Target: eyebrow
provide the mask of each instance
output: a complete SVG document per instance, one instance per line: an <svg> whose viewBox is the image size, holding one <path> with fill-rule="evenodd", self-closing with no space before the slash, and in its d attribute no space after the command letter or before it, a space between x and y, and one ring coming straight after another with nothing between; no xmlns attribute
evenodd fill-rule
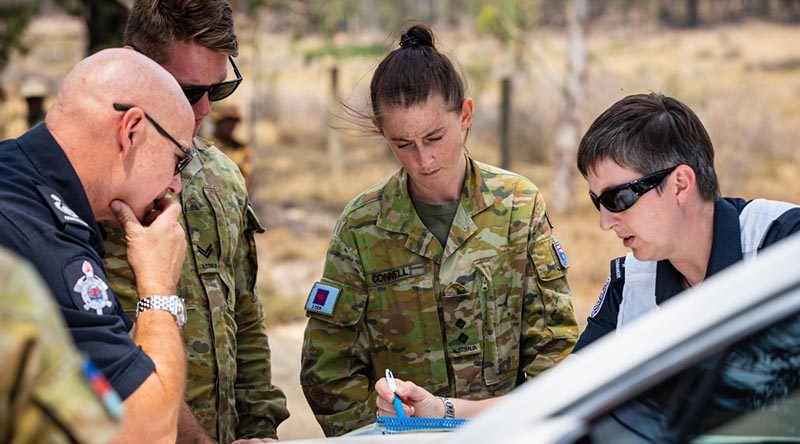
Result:
<svg viewBox="0 0 800 444"><path fill-rule="evenodd" d="M423 138L427 138L432 136L444 130L445 128L446 127L442 126L431 131L424 135ZM391 138L390 140L398 142L407 141L411 141L410 139L400 138Z"/></svg>

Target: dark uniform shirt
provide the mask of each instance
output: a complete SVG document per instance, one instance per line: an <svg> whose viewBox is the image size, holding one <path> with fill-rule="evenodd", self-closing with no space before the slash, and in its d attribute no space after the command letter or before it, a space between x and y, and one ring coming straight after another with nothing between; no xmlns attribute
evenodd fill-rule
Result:
<svg viewBox="0 0 800 444"><path fill-rule="evenodd" d="M131 395L154 370L154 363L127 335L134 323L122 310L115 294L108 286L101 258L104 254L103 234L94 217L81 182L65 154L43 123L18 138L0 143L0 244L16 252L30 261L38 271L55 297L68 327L78 348L88 354L123 399Z"/></svg>
<svg viewBox="0 0 800 444"><path fill-rule="evenodd" d="M705 279L743 259L740 236L739 215L748 202L738 198L725 198L715 202L713 241ZM616 329L620 306L622 302L625 275L624 268L624 256L611 261L610 277L588 320L587 326L573 350L574 353L610 332ZM683 291L683 277L668 260L662 260L657 263L656 274L655 298L658 305ZM795 208L784 213L771 224L759 249L767 247L796 232L800 232L800 208Z"/></svg>

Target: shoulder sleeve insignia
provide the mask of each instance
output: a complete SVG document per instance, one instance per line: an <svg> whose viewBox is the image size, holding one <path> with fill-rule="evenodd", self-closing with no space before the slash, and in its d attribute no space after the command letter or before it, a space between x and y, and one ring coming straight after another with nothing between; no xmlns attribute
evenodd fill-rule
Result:
<svg viewBox="0 0 800 444"><path fill-rule="evenodd" d="M339 288L317 282L313 286L308 298L305 308L308 311L326 315L328 316L332 316L337 301L341 291Z"/></svg>
<svg viewBox="0 0 800 444"><path fill-rule="evenodd" d="M559 241L554 241L552 244L552 248L557 258L562 269L566 269L570 266L563 248Z"/></svg>
<svg viewBox="0 0 800 444"><path fill-rule="evenodd" d="M102 275L102 269L93 264L93 260L86 258L77 258L68 264L64 269L65 278L72 289L72 297L73 301L77 307L87 311L93 311L100 315L113 313L113 303L109 295L109 288ZM95 274L96 269L100 274Z"/></svg>
<svg viewBox="0 0 800 444"><path fill-rule="evenodd" d="M594 318L599 312L602 306L610 285L611 281L611 277L609 277L606 282L604 286L598 299L593 307L589 316L590 318Z"/></svg>
<svg viewBox="0 0 800 444"><path fill-rule="evenodd" d="M107 380L103 374L93 363L90 359L86 358L83 363L82 370L83 374L93 391L98 397L112 418L119 420L122 416L123 410L123 404L121 398Z"/></svg>
<svg viewBox="0 0 800 444"><path fill-rule="evenodd" d="M88 228L90 226L78 216L63 200L57 193L44 186L40 186L36 188L44 197L54 214L65 223L69 223L78 224Z"/></svg>

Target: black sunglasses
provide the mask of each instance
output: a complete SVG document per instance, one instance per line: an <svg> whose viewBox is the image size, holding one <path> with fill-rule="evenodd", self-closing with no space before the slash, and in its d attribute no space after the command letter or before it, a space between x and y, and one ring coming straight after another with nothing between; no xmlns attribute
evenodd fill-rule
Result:
<svg viewBox="0 0 800 444"><path fill-rule="evenodd" d="M145 112L145 117L155 128L157 132L173 143L179 150L186 155L182 157L176 155L177 160L174 174L176 175L183 171L195 156L194 152L191 148L187 148L183 146L161 126L147 113ZM116 111L124 112L134 107L135 105L122 104L118 103L113 103L113 106Z"/></svg>
<svg viewBox="0 0 800 444"><path fill-rule="evenodd" d="M213 102L228 98L238 87L243 79L239 70L234 61L233 57L229 55L228 58L233 68L236 79L229 80L205 86L183 86L181 87L189 103L193 105L202 99L205 93L208 92L209 101Z"/></svg>
<svg viewBox="0 0 800 444"><path fill-rule="evenodd" d="M589 190L590 199L599 212L601 205L611 212L618 213L627 210L637 202L640 197L657 186L672 172L677 168L677 165L670 168L657 171L625 184L613 187L604 191L598 196Z"/></svg>

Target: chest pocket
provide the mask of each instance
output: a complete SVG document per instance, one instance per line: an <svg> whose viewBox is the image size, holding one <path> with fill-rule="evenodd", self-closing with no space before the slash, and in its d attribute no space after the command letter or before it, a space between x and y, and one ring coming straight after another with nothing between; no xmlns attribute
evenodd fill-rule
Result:
<svg viewBox="0 0 800 444"><path fill-rule="evenodd" d="M483 301L485 328L483 358L483 377L487 386L492 386L516 377L519 364L520 330L521 326L523 288L522 284L524 269L520 270L514 264L526 262L525 249L505 250L496 256L475 262L475 279L474 290L479 300Z"/></svg>
<svg viewBox="0 0 800 444"><path fill-rule="evenodd" d="M187 209L185 213L187 228L190 238L192 252L196 265L198 274L207 296L210 307L233 307L233 285L229 272L233 243L231 230L225 228L226 219L221 202L216 190L208 188L202 188L202 196L197 193L186 200ZM192 300L191 296L184 294L188 302ZM182 283L182 288L188 290L186 283Z"/></svg>
<svg viewBox="0 0 800 444"><path fill-rule="evenodd" d="M365 321L370 340L370 351L373 367L377 373L382 373L384 368L391 368L398 377L424 384L431 380L431 352L437 349L441 359L441 336L431 274L427 272L426 264L411 264L392 270L371 273L368 277L373 286L369 286Z"/></svg>

